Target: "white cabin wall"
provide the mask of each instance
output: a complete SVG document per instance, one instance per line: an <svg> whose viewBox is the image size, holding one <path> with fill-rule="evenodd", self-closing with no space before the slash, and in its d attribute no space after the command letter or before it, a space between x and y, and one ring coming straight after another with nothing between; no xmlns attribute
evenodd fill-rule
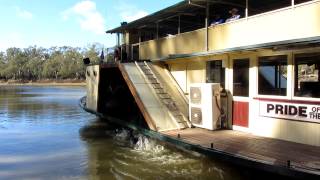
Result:
<svg viewBox="0 0 320 180"><path fill-rule="evenodd" d="M251 125L250 130L253 134L268 137L281 139L309 145L320 146L320 124L314 123L297 121L280 119L256 116L254 120L251 121Z"/></svg>
<svg viewBox="0 0 320 180"><path fill-rule="evenodd" d="M195 83L205 83L206 79L205 78L205 70L206 66L205 61L198 61L182 60L182 61L171 63L169 63L169 68L172 75L175 79L179 85L182 90L187 94L189 91L190 84Z"/></svg>
<svg viewBox="0 0 320 180"><path fill-rule="evenodd" d="M205 75L206 63L203 61L199 61L195 62L189 62L187 65L187 93L189 93L190 85L190 84L195 83L205 83L206 81L206 73Z"/></svg>
<svg viewBox="0 0 320 180"><path fill-rule="evenodd" d="M259 100L253 98L263 98L276 99L294 100L307 100L303 98L294 97L294 62L293 58L295 53L302 53L319 52L320 48L310 48L308 49L291 50L281 51L261 50L255 53L255 59L251 62L250 71L250 94L253 94L254 97L250 99L249 110L249 130L252 134L267 137L275 138L309 145L320 146L320 124L311 122L290 120L291 119L285 119L265 117L259 115L260 109ZM258 56L269 56L271 55L288 55L288 64L287 71L288 75L287 82L287 96L258 95ZM315 101L319 101L319 98L311 98L309 102Z"/></svg>
<svg viewBox="0 0 320 180"><path fill-rule="evenodd" d="M172 75L184 93L187 93L187 76L186 74L187 64L183 63L174 63L169 65L170 69L170 71Z"/></svg>
<svg viewBox="0 0 320 180"><path fill-rule="evenodd" d="M179 59L167 62L170 70L173 76L185 93L188 93L188 88L191 83L204 83L206 76L206 62L210 60L217 60L221 59L226 61L226 87L227 91L231 92L230 96L231 102L228 103L228 114L229 122L232 122L232 84L233 78L232 59L250 58L249 81L249 124L248 128L235 128L233 129L252 133L252 134L257 135L291 141L311 145L320 146L320 124L316 123L301 121L295 121L287 119L282 119L263 117L259 115L260 109L258 98L282 99L289 100L304 100L300 97L294 97L294 69L293 58L295 53L302 53L319 52L320 48L308 48L306 49L275 51L268 49L262 49L255 51L241 52L237 52L220 55L210 55L203 57L196 57L185 59ZM288 55L288 71L287 96L281 96L259 95L258 92L258 57L263 56L268 56L272 55ZM320 102L319 98L311 98L311 100Z"/></svg>

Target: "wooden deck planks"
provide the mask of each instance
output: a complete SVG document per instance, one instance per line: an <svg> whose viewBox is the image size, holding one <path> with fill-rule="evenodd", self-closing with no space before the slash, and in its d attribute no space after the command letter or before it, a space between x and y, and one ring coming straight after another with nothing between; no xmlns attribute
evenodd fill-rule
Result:
<svg viewBox="0 0 320 180"><path fill-rule="evenodd" d="M276 164L286 166L289 159L292 165L320 171L320 147L312 146L281 140L257 136L247 133L237 131L227 130L210 131L208 130L197 128L188 128L190 129L168 131L160 133L168 136L177 138L180 133L180 139L186 142L207 148L211 148L211 143L213 143L213 149L219 150L228 153L258 160L270 164Z"/></svg>

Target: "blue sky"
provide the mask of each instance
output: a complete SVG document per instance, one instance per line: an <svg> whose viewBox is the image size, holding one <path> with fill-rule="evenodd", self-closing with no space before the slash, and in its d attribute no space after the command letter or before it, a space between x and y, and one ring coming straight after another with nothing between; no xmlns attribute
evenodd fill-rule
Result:
<svg viewBox="0 0 320 180"><path fill-rule="evenodd" d="M34 45L47 48L53 46L63 46L65 45L77 47L84 47L92 43L98 42L107 47L115 45L115 36L107 35L103 31L119 26L121 21L131 21L154 12L181 1L182 0L0 0L0 20L1 24L0 33L0 51L3 51L9 47L16 47L23 48Z"/></svg>

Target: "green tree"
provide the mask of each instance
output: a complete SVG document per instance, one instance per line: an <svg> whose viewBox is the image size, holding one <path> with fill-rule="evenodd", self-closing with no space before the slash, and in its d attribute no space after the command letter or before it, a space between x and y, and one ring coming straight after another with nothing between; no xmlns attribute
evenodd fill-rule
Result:
<svg viewBox="0 0 320 180"><path fill-rule="evenodd" d="M44 78L53 79L58 79L59 77L59 72L61 68L61 59L63 58L63 54L58 50L56 50L49 56L48 60L45 61L43 65L43 69L42 74Z"/></svg>
<svg viewBox="0 0 320 180"><path fill-rule="evenodd" d="M67 47L66 47L63 52L63 57L61 61L61 68L59 73L60 77L64 79L69 78L76 78L75 74L77 70L76 65L77 59L81 59L82 58L81 54L77 51L77 48Z"/></svg>
<svg viewBox="0 0 320 180"><path fill-rule="evenodd" d="M84 56L90 58L92 64L93 63L99 63L100 59L99 55L100 55L99 51L101 51L102 46L100 44L96 43L91 45L86 49L86 50L84 54Z"/></svg>
<svg viewBox="0 0 320 180"><path fill-rule="evenodd" d="M80 79L82 74L84 74L85 68L83 65L82 61L83 57L81 53L79 48L73 48L69 47L64 53L64 58L62 62L63 63L62 66L60 73L61 77L64 78L75 78Z"/></svg>
<svg viewBox="0 0 320 180"><path fill-rule="evenodd" d="M42 75L42 73L43 65L46 59L46 49L42 48L32 47L30 47L26 49L25 48L24 52L28 58L28 61L25 63L24 68L24 79L33 80L41 79Z"/></svg>
<svg viewBox="0 0 320 180"><path fill-rule="evenodd" d="M75 48L67 46L57 47L52 47L47 49L39 47L33 46L24 49L16 48L8 48L5 53L0 53L0 79L10 79L29 80L52 79L85 79L85 70L86 68L82 61L83 57L89 57L92 63L98 63L100 60L100 54L102 46L101 44L97 43L90 45L86 48Z"/></svg>
<svg viewBox="0 0 320 180"><path fill-rule="evenodd" d="M5 64L6 60L5 61L6 58L3 52L0 52L0 79L4 79L5 77L3 70L6 68L6 62Z"/></svg>
<svg viewBox="0 0 320 180"><path fill-rule="evenodd" d="M22 79L23 77L23 67L27 60L27 58L24 54L20 48L10 48L6 50L7 60L7 66L5 70L4 71L5 74L7 79Z"/></svg>

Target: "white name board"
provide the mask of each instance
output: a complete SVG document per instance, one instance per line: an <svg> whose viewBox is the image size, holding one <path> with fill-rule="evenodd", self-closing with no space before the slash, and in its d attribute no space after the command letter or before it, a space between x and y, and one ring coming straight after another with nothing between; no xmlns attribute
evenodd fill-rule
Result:
<svg viewBox="0 0 320 180"><path fill-rule="evenodd" d="M278 118L285 119L289 119L301 121L306 121L320 123L320 106L318 105L303 104L289 103L272 102L264 101L259 101L259 115L261 116Z"/></svg>

